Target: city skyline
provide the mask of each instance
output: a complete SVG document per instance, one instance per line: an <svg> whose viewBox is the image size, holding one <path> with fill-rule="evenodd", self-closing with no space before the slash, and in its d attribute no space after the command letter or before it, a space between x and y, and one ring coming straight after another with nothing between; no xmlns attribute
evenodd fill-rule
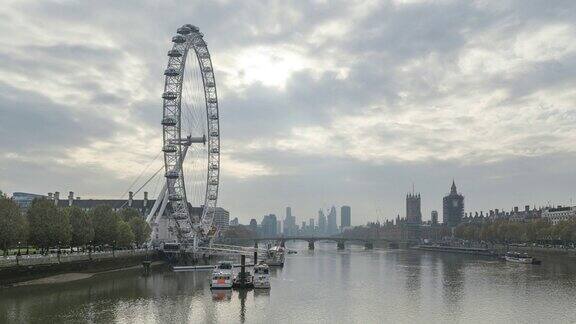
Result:
<svg viewBox="0 0 576 324"><path fill-rule="evenodd" d="M2 140L0 150L0 191L40 193L73 191L82 197L118 199L161 149L161 94L169 37L185 20L199 25L209 41L218 85L222 132L222 176L218 203L244 222L267 211L282 215L281 205L293 205L303 217L314 217L319 206L348 204L355 209L354 225L391 217L404 211L404 196L413 182L422 196L422 216L428 220L431 210L442 210L442 198L454 177L465 195L467 211L530 205L566 205L576 197L572 167L576 162L574 125L574 75L576 3L568 1L554 7L545 2L504 1L491 3L451 1L436 2L416 1L276 3L241 2L167 4L159 10L155 2L127 2L117 6L93 2L13 2L5 5L6 19L0 22L0 56L0 105ZM156 166L153 162L142 178L152 175ZM153 19L158 13L171 19ZM156 199L151 182L150 199Z"/></svg>

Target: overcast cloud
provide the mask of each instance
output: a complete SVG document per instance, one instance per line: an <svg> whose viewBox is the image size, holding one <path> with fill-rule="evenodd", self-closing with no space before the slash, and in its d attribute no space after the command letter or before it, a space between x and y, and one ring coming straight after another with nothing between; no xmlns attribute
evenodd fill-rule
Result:
<svg viewBox="0 0 576 324"><path fill-rule="evenodd" d="M245 223L268 213L283 215L284 206L291 205L299 222L315 216L319 207L352 205L354 225L404 214L404 196L413 184L422 195L424 220L434 209L441 211L442 196L448 191L453 178L465 196L466 212L526 205L566 204L576 197L576 127L576 1L567 1L252 1L2 1L0 12L0 190L43 193L72 191L81 196L118 198L160 150L163 76L170 39L178 27L188 22L199 26L209 46L215 68L220 102L222 137L222 174L220 204ZM152 183L147 189L154 194L159 183Z"/></svg>

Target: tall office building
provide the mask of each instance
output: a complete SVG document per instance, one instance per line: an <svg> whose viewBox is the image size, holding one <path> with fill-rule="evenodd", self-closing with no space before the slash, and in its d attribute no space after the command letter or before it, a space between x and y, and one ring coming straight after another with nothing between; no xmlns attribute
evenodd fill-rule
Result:
<svg viewBox="0 0 576 324"><path fill-rule="evenodd" d="M341 209L341 231L348 227L351 227L351 207L349 206L342 206Z"/></svg>
<svg viewBox="0 0 576 324"><path fill-rule="evenodd" d="M313 218L310 218L309 221L309 226L311 230L311 231L315 231L315 222Z"/></svg>
<svg viewBox="0 0 576 324"><path fill-rule="evenodd" d="M327 233L330 234L334 234L338 232L337 221L337 215L336 210L334 206L332 206L329 213L327 217Z"/></svg>
<svg viewBox="0 0 576 324"><path fill-rule="evenodd" d="M438 223L438 212L435 210L434 209L431 213L431 224L433 225L437 225Z"/></svg>
<svg viewBox="0 0 576 324"><path fill-rule="evenodd" d="M464 195L458 194L456 186L454 180L451 187L450 194L443 198L443 222L450 227L454 227L461 223L464 213Z"/></svg>
<svg viewBox="0 0 576 324"><path fill-rule="evenodd" d="M262 229L262 236L267 237L275 237L277 234L277 219L275 215L274 214L265 215L261 223Z"/></svg>
<svg viewBox="0 0 576 324"><path fill-rule="evenodd" d="M421 224L422 220L421 207L421 200L420 193L416 194L413 192L406 195L406 220L408 224Z"/></svg>
<svg viewBox="0 0 576 324"><path fill-rule="evenodd" d="M293 235L296 234L296 218L292 215L291 211L291 207L286 207L286 213L283 226L283 234L287 236Z"/></svg>
<svg viewBox="0 0 576 324"><path fill-rule="evenodd" d="M213 224L218 228L221 233L223 233L228 229L230 221L230 215L228 211L220 207L216 207L214 211L214 213Z"/></svg>
<svg viewBox="0 0 576 324"><path fill-rule="evenodd" d="M326 232L326 218L322 209L320 209L318 213L318 230L320 234L325 234Z"/></svg>

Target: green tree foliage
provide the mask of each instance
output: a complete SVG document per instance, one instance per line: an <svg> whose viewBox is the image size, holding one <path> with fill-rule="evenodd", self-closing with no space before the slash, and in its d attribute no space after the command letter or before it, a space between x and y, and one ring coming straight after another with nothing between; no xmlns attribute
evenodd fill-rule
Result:
<svg viewBox="0 0 576 324"><path fill-rule="evenodd" d="M118 224L118 229L116 241L116 246L121 247L130 247L130 245L134 242L135 236L130 226L126 221L120 220Z"/></svg>
<svg viewBox="0 0 576 324"><path fill-rule="evenodd" d="M121 217L108 206L98 206L93 209L89 213L94 229L94 242L98 245L105 245L103 244L113 245L119 235L119 229L120 221L122 221Z"/></svg>
<svg viewBox="0 0 576 324"><path fill-rule="evenodd" d="M26 241L27 224L26 219L21 213L17 204L13 200L6 198L0 191L0 248L4 251L4 255L7 255L8 249L12 246L16 245L17 243Z"/></svg>
<svg viewBox="0 0 576 324"><path fill-rule="evenodd" d="M134 241L139 248L143 244L149 240L152 230L148 223L140 217L132 217L128 223L134 235Z"/></svg>
<svg viewBox="0 0 576 324"><path fill-rule="evenodd" d="M29 227L29 242L43 249L59 245L67 245L70 241L72 237L72 231L68 215L56 207L53 202L46 199L35 199L28 210L27 216Z"/></svg>
<svg viewBox="0 0 576 324"><path fill-rule="evenodd" d="M88 244L94 239L94 229L91 217L83 210L75 206L65 208L64 212L68 214L72 230L72 239L71 244L74 246L84 246Z"/></svg>
<svg viewBox="0 0 576 324"><path fill-rule="evenodd" d="M561 222L556 225L552 225L543 219L523 223L517 222L511 222L503 220L496 221L492 223L466 223L458 225L455 229L454 233L457 238L468 240L479 240L487 242L498 243L542 242L562 241L563 243L576 242L576 220L567 221Z"/></svg>
<svg viewBox="0 0 576 324"><path fill-rule="evenodd" d="M130 208L125 208L120 211L120 214L122 218L125 222L129 222L131 219L136 218L141 218L141 217L139 213L136 209Z"/></svg>

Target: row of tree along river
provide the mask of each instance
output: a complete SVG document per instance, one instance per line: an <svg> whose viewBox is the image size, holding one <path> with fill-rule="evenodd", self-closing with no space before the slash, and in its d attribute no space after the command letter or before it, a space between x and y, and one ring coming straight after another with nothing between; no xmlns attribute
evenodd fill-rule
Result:
<svg viewBox="0 0 576 324"><path fill-rule="evenodd" d="M0 247L3 251L3 255L26 253L39 253L46 254L52 249L57 249L59 253L64 248L68 251L91 249L118 248L130 248L139 247L146 242L152 232L150 227L136 210L128 208L116 212L109 206L99 206L88 211L75 207L60 208L54 205L54 202L46 199L37 199L32 202L26 213L22 213L18 205L14 201L1 194L0 199Z"/></svg>

